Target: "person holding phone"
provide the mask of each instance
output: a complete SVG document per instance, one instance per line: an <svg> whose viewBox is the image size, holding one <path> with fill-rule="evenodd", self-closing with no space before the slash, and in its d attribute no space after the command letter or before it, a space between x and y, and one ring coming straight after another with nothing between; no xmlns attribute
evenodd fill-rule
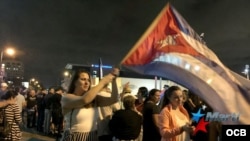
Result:
<svg viewBox="0 0 250 141"><path fill-rule="evenodd" d="M190 134L195 130L195 126L191 126L191 121L189 115L187 111L183 106L183 96L181 88L177 86L171 86L164 92L163 101L161 106L161 110L159 118L160 127L160 131L161 135L162 136L161 141L190 141Z"/></svg>

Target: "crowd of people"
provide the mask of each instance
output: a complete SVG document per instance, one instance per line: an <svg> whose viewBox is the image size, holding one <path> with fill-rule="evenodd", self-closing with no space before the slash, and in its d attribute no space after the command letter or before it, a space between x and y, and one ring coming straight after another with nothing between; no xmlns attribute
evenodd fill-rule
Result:
<svg viewBox="0 0 250 141"><path fill-rule="evenodd" d="M28 89L24 91L18 87L10 89L6 83L2 83L0 94L1 98L0 107L6 107L9 121L15 123L15 128L4 140L21 140L22 134L22 130L19 125L23 125L28 128L34 128L39 132L49 136L55 136L57 140L66 141L217 141L219 134L219 124L207 125L208 131L217 131L218 134L212 136L208 133L201 133L194 136L195 126L191 121L192 113L196 111L204 102L195 95L190 93L188 90L184 90L178 86L171 86L161 90L156 88L149 90L144 86L139 87L137 94L132 94L129 86L129 82L123 86L123 91L119 94L116 79L119 74L119 69L114 68L111 72L103 77L97 85L93 86L91 80L91 76L89 72L85 70L77 70L73 75L67 91L60 86L47 88L44 88L38 91L34 89Z"/></svg>
<svg viewBox="0 0 250 141"><path fill-rule="evenodd" d="M28 128L36 130L37 132L47 136L55 137L59 140L63 131L63 118L61 106L61 101L62 93L65 92L63 88L59 86L56 86L49 88L49 91L44 88L37 90L32 88L16 87L9 87L7 83L3 82L0 87L0 98L1 96L0 104L0 108L5 108L5 116L12 128L8 136L4 137L0 137L0 140L5 140L18 141L22 140L22 131L28 129ZM46 109L48 110L46 114Z"/></svg>

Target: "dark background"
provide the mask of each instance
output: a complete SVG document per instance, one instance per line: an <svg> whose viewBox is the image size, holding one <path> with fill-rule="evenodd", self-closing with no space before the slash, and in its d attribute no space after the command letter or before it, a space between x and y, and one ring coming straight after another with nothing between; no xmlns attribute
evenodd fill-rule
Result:
<svg viewBox="0 0 250 141"><path fill-rule="evenodd" d="M3 49L6 45L11 45L18 51L15 57L24 63L25 71L25 78L29 80L32 76L46 86L55 85L59 81L63 74L63 70L67 63L82 64L97 64L99 58L102 58L103 64L110 65L115 65L119 63L137 41L168 1L166 0L69 0L0 0L0 48ZM187 21L190 25L198 34L205 33L204 39L209 47L221 60L226 66L235 72L241 74L250 58L250 0L172 0L171 3Z"/></svg>

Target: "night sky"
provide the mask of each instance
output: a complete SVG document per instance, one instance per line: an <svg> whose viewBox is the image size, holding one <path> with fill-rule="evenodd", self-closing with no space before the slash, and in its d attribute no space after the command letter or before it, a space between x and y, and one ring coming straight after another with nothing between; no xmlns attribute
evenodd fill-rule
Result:
<svg viewBox="0 0 250 141"><path fill-rule="evenodd" d="M166 4L168 0L69 0L0 0L0 48L11 45L18 51L15 58L23 62L25 69L25 78L29 79L33 77L42 83L47 87L57 84L63 74L63 70L67 63L82 64L94 64L98 63L98 59L102 58L103 64L112 65L118 64L141 36L157 15ZM204 39L209 47L220 59L226 66L235 72L241 74L246 64L250 63L250 0L172 0L171 3L187 21L190 25L198 34L205 33Z"/></svg>

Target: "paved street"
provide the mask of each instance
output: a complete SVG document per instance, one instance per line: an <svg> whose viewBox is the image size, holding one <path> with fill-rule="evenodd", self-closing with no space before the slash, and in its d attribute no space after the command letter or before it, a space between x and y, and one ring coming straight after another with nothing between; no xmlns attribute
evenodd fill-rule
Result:
<svg viewBox="0 0 250 141"><path fill-rule="evenodd" d="M22 141L56 141L56 138L55 137L51 137L43 135L43 134L38 132L36 129L37 128L28 128L24 125L26 124L23 124L21 125L22 137ZM24 123L26 122L24 121L27 121L27 116L26 112L24 112L23 119Z"/></svg>
<svg viewBox="0 0 250 141"><path fill-rule="evenodd" d="M56 139L54 138L49 137L41 135L35 133L23 132L23 134L22 141L56 141Z"/></svg>
<svg viewBox="0 0 250 141"><path fill-rule="evenodd" d="M22 129L23 133L22 134L22 141L56 141L56 139L52 137L45 136L38 132L33 128L29 128L29 129L27 128Z"/></svg>

